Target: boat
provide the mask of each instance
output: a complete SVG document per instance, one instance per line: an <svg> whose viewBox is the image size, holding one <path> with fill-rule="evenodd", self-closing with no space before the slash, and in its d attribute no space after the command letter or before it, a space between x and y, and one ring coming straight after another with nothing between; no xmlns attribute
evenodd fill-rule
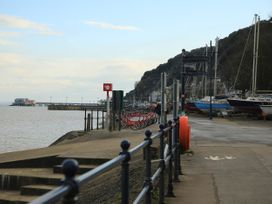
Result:
<svg viewBox="0 0 272 204"><path fill-rule="evenodd" d="M271 95L256 95L257 75L258 56L259 36L260 22L260 18L256 13L255 15L254 36L253 54L253 58L252 79L252 85L251 94L249 97L245 98L238 98L236 97L227 99L230 105L234 107L234 111L239 112L249 113L258 114L258 115L263 113L262 112L261 106L264 105L272 105L272 99ZM233 83L236 83L236 79L235 82ZM236 78L237 80L237 75Z"/></svg>
<svg viewBox="0 0 272 204"><path fill-rule="evenodd" d="M256 114L261 114L262 112L261 106L263 106L272 105L272 96L271 98L267 97L255 96L257 97L250 97L243 99L239 98L235 99L236 98L231 98L227 99L230 105L234 107L234 111L239 112L249 113Z"/></svg>
<svg viewBox="0 0 272 204"><path fill-rule="evenodd" d="M260 105L260 109L262 110L263 115L267 116L268 115L272 115L272 105Z"/></svg>
<svg viewBox="0 0 272 204"><path fill-rule="evenodd" d="M201 110L201 111L206 113L210 111L210 105L212 109L212 112L216 112L230 110L231 108L231 107L227 100L223 98L224 99L217 99L216 97L212 97L211 103L210 101L210 97L205 97L202 99L194 102L194 103L197 109Z"/></svg>
<svg viewBox="0 0 272 204"><path fill-rule="evenodd" d="M218 46L219 38L217 37L215 41L215 61L214 68L215 72L214 73L214 83L213 92L214 96L206 96L203 98L199 100L190 100L186 103L185 108L186 110L191 111L200 111L206 113L210 111L215 112L220 112L228 110L232 109L231 108L231 107L226 99L228 98L227 96L223 95L217 95L217 86L216 82L217 76L217 70ZM205 87L208 85L204 85L204 89ZM206 89L205 92L206 94Z"/></svg>
<svg viewBox="0 0 272 204"><path fill-rule="evenodd" d="M187 113L188 112L198 112L201 110L197 108L195 104L195 101L189 101L187 102L186 102L184 107Z"/></svg>

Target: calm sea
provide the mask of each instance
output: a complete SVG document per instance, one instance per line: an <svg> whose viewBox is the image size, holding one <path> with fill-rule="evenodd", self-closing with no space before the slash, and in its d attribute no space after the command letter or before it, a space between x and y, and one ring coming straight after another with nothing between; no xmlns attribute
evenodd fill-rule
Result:
<svg viewBox="0 0 272 204"><path fill-rule="evenodd" d="M0 153L43 147L47 146L66 133L73 130L84 130L84 111L50 111L45 107L26 107L4 106L0 106Z"/></svg>

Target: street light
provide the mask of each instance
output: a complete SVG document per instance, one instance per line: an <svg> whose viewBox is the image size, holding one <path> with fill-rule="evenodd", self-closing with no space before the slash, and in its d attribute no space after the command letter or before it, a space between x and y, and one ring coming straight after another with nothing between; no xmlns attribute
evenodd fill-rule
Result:
<svg viewBox="0 0 272 204"><path fill-rule="evenodd" d="M186 55L186 50L184 49L182 49L181 58L181 85L182 83L181 92L181 109L182 113L184 111L185 101L185 72L184 59L183 59Z"/></svg>
<svg viewBox="0 0 272 204"><path fill-rule="evenodd" d="M208 70L209 74L209 94L210 98L209 111L209 119L212 120L212 64L211 66L212 60L212 41L210 41L210 45L209 60L209 66L208 64L209 68L208 66L209 72Z"/></svg>

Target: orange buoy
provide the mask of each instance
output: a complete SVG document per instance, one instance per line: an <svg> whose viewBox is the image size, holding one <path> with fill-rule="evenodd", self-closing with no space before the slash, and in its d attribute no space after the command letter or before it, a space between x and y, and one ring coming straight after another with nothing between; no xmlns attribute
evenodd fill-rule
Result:
<svg viewBox="0 0 272 204"><path fill-rule="evenodd" d="M190 132L191 131L187 129L189 129L188 118L187 116L181 116L179 119L179 134L180 144L181 144L184 151L185 151L189 149L189 140L188 142L190 135L189 137Z"/></svg>

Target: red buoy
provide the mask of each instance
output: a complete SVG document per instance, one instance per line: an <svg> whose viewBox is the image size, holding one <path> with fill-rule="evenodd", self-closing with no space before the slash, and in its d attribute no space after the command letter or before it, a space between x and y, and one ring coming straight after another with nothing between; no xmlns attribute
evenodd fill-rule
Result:
<svg viewBox="0 0 272 204"><path fill-rule="evenodd" d="M189 125L188 116L181 116L179 119L179 134L180 144L182 145L182 149L185 151L189 150L190 142L190 129L191 127Z"/></svg>

